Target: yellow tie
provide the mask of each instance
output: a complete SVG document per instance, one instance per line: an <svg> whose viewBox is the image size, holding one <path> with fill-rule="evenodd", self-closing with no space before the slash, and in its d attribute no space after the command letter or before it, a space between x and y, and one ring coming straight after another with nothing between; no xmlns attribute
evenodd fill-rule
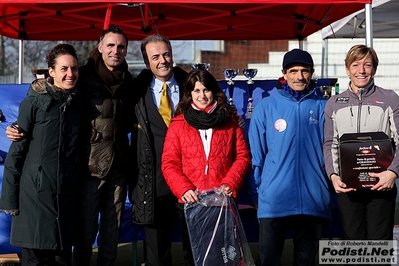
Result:
<svg viewBox="0 0 399 266"><path fill-rule="evenodd" d="M169 127L171 120L172 115L172 111L171 102L167 91L168 87L169 86L165 83L164 83L162 88L162 92L160 101L159 112L163 118L164 121L167 126Z"/></svg>

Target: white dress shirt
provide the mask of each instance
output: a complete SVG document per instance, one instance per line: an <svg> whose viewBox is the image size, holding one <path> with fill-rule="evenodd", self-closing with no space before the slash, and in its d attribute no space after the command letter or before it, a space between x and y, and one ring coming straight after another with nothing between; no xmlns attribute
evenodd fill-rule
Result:
<svg viewBox="0 0 399 266"><path fill-rule="evenodd" d="M179 90L179 86L173 74L173 76L166 82L168 86L168 90L167 92L172 102L172 117L174 116L176 107L180 100ZM158 79L157 80L154 75L151 85L151 89L153 100L158 109L160 105L160 100L162 92L162 87L164 83Z"/></svg>

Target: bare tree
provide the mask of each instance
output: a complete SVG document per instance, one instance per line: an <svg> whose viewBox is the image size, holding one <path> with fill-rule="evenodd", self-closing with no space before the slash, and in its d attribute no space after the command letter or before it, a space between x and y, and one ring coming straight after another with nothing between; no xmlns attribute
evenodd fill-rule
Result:
<svg viewBox="0 0 399 266"><path fill-rule="evenodd" d="M13 73L17 73L18 65L18 40L10 39L3 36L1 36L1 46L2 62L1 75L12 75Z"/></svg>
<svg viewBox="0 0 399 266"><path fill-rule="evenodd" d="M68 43L74 46L77 52L78 57L79 61L79 65L82 65L86 63L89 57L90 52L96 47L97 47L97 42L95 41L70 41Z"/></svg>
<svg viewBox="0 0 399 266"><path fill-rule="evenodd" d="M29 69L42 68L47 68L46 59L46 55L48 51L56 45L57 45L57 42L49 41L24 41L24 64L25 68Z"/></svg>
<svg viewBox="0 0 399 266"><path fill-rule="evenodd" d="M92 50L97 47L97 41L24 41L24 82L29 82L33 77L31 73L32 69L36 69L47 68L46 62L45 60L47 52L56 45L60 43L68 43L74 46L77 52L79 61L79 65L85 65ZM12 83L18 81L19 53L19 40L0 36L0 76L7 76L8 78L6 82ZM126 59L129 60L141 60L142 62L140 47L141 42L137 41L130 41L128 47L128 53Z"/></svg>
<svg viewBox="0 0 399 266"><path fill-rule="evenodd" d="M4 36L0 36L0 75L4 75L5 60L5 56L4 41Z"/></svg>

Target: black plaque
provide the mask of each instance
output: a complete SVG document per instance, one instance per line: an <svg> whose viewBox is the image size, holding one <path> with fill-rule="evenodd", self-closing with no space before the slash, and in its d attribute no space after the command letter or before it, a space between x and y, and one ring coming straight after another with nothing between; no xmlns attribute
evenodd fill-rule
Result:
<svg viewBox="0 0 399 266"><path fill-rule="evenodd" d="M371 177L368 173L373 172L378 173L387 170L392 161L393 155L393 148L391 139L383 132L372 132L368 133L353 133L343 134L340 139L339 147L340 159L340 174L342 181L346 184L348 188L369 188L375 185L379 181L378 178Z"/></svg>

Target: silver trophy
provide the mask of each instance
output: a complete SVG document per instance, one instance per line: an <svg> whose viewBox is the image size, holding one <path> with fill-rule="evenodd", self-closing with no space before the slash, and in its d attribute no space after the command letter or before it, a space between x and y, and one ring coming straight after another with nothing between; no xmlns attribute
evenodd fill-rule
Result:
<svg viewBox="0 0 399 266"><path fill-rule="evenodd" d="M233 101L234 84L233 77L234 79L237 75L239 71L239 69L224 69L223 72L224 75L227 80L229 95L229 101L230 105L233 105L234 99Z"/></svg>
<svg viewBox="0 0 399 266"><path fill-rule="evenodd" d="M245 115L247 119L250 119L254 108L252 94L253 96L253 85L254 83L253 79L257 74L258 70L256 69L243 69L243 73L244 75L248 80L247 79L248 89L248 94L249 94L247 110Z"/></svg>
<svg viewBox="0 0 399 266"><path fill-rule="evenodd" d="M323 96L325 99L329 99L331 96L333 86L320 86L320 89L322 93L323 91Z"/></svg>
<svg viewBox="0 0 399 266"><path fill-rule="evenodd" d="M194 69L201 70L206 70L206 72L209 68L210 66L210 63L196 63L192 65L192 70L196 70Z"/></svg>

